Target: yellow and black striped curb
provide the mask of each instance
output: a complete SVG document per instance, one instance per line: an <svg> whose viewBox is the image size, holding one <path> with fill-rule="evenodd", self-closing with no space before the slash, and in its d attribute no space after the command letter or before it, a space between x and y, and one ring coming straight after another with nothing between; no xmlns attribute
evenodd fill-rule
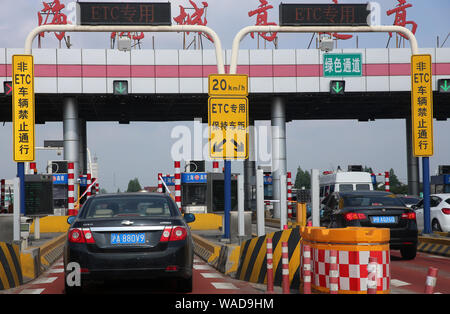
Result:
<svg viewBox="0 0 450 314"><path fill-rule="evenodd" d="M16 287L22 284L23 280L20 261L20 248L18 245L0 242L0 290L5 290Z"/></svg>
<svg viewBox="0 0 450 314"><path fill-rule="evenodd" d="M236 275L238 279L261 284L266 283L267 277L267 260L266 258L267 238L272 238L273 252L273 261L274 285L281 286L282 280L282 263L281 258L282 252L282 242L288 242L289 266L289 277L291 289L299 289L300 285L300 236L299 227L275 232L243 242L241 246L240 259L238 269Z"/></svg>
<svg viewBox="0 0 450 314"><path fill-rule="evenodd" d="M227 275L234 276L237 272L239 261L240 246L236 245L227 245L229 244L219 245L215 244L200 236L196 234L192 234L193 241L194 245L194 252L209 264L221 272Z"/></svg>
<svg viewBox="0 0 450 314"><path fill-rule="evenodd" d="M40 254L41 270L45 270L59 258L63 253L64 248L67 238L67 233L65 232L48 242L41 246L40 247Z"/></svg>
<svg viewBox="0 0 450 314"><path fill-rule="evenodd" d="M425 253L439 255L443 256L450 257L450 238L445 238L429 237L419 236L418 251Z"/></svg>

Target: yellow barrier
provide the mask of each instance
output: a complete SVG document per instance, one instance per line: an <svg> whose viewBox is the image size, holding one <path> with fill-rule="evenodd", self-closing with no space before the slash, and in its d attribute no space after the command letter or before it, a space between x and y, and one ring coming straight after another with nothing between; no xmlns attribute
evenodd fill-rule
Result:
<svg viewBox="0 0 450 314"><path fill-rule="evenodd" d="M39 227L41 233L62 233L67 232L70 226L67 222L67 220L68 216L47 216L40 219L39 223L40 227L40 229ZM35 224L34 221L30 227L30 233L34 233L34 226Z"/></svg>
<svg viewBox="0 0 450 314"><path fill-rule="evenodd" d="M16 287L22 284L23 280L22 273L20 265L20 251L18 245L0 242L0 290L5 290Z"/></svg>
<svg viewBox="0 0 450 314"><path fill-rule="evenodd" d="M188 223L192 230L217 230L221 228L222 226L222 219L223 219L221 215L207 213L205 214L195 214L195 221L192 223Z"/></svg>
<svg viewBox="0 0 450 314"><path fill-rule="evenodd" d="M304 227L300 229L303 245L307 244L311 246L312 276L312 287L321 292L329 292L330 251L335 249L338 253L337 261L339 272L339 293L346 294L363 294L367 293L367 284L369 257L376 257L378 266L378 274L381 275L377 282L377 293L386 294L390 292L390 258L389 247L390 233L389 229L379 228L368 228L352 227L340 229L328 229L317 227Z"/></svg>

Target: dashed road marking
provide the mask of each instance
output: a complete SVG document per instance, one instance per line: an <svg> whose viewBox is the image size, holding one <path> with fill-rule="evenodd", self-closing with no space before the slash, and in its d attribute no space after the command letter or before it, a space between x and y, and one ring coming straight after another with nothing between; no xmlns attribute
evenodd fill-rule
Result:
<svg viewBox="0 0 450 314"><path fill-rule="evenodd" d="M411 285L412 284L399 280L395 279L391 279L390 283L392 286L399 287Z"/></svg>
<svg viewBox="0 0 450 314"><path fill-rule="evenodd" d="M205 278L223 278L223 276L221 274L217 273L201 273L201 275Z"/></svg>
<svg viewBox="0 0 450 314"><path fill-rule="evenodd" d="M45 278L41 278L31 283L34 284L47 284L52 283L59 277L43 277Z"/></svg>
<svg viewBox="0 0 450 314"><path fill-rule="evenodd" d="M209 270L213 269L208 265L204 265L205 264L201 265L193 265L193 268L197 270Z"/></svg>
<svg viewBox="0 0 450 314"><path fill-rule="evenodd" d="M239 289L231 283L219 282L212 282L211 284L217 289L235 290Z"/></svg>
<svg viewBox="0 0 450 314"><path fill-rule="evenodd" d="M41 294L45 289L41 288L43 289L26 289L22 290L19 294Z"/></svg>

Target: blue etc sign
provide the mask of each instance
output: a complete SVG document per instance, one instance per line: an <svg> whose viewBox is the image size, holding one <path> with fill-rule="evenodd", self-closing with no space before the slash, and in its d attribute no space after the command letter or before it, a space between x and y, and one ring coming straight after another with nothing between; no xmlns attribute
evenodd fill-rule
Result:
<svg viewBox="0 0 450 314"><path fill-rule="evenodd" d="M272 185L272 176L264 176L264 185Z"/></svg>
<svg viewBox="0 0 450 314"><path fill-rule="evenodd" d="M53 184L62 184L60 185L68 184L68 175L66 174L54 174L53 177Z"/></svg>
<svg viewBox="0 0 450 314"><path fill-rule="evenodd" d="M167 176L163 177L163 179L164 183L168 186L175 186L175 177L173 176Z"/></svg>
<svg viewBox="0 0 450 314"><path fill-rule="evenodd" d="M182 173L181 178L181 183L207 183L207 173Z"/></svg>

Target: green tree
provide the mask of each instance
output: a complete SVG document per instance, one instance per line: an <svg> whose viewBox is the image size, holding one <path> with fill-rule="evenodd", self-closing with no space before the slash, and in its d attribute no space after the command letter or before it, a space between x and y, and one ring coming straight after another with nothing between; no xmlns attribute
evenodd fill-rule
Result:
<svg viewBox="0 0 450 314"><path fill-rule="evenodd" d="M305 189L310 189L311 177L309 172L307 171L303 171L300 166L297 168L297 172L294 187L298 189L300 189L303 187L305 187Z"/></svg>
<svg viewBox="0 0 450 314"><path fill-rule="evenodd" d="M138 178L136 178L134 179L129 181L128 185L127 192L138 192L142 189L140 184Z"/></svg>

